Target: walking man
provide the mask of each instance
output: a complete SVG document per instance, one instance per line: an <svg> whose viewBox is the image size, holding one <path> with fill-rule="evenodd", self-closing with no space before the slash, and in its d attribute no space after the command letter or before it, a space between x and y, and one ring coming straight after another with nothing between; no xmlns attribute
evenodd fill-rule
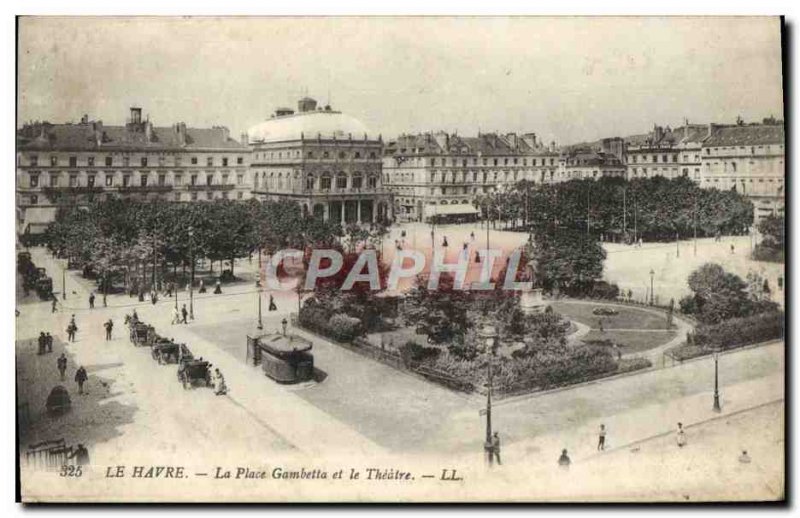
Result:
<svg viewBox="0 0 800 518"><path fill-rule="evenodd" d="M569 468L571 461L568 455L567 450L568 449L563 449L560 456L558 460L558 463L561 468Z"/></svg>
<svg viewBox="0 0 800 518"><path fill-rule="evenodd" d="M75 341L75 336L77 329L76 325L75 325L74 321L71 321L66 330L67 332L68 337L68 341L73 342Z"/></svg>
<svg viewBox="0 0 800 518"><path fill-rule="evenodd" d="M182 321L183 324L187 324L188 323L187 320L188 312L185 304L183 304L181 309Z"/></svg>
<svg viewBox="0 0 800 518"><path fill-rule="evenodd" d="M55 313L57 311L57 307L58 301L54 294L52 301L51 312L51 313Z"/></svg>
<svg viewBox="0 0 800 518"><path fill-rule="evenodd" d="M730 248L731 254L734 254L735 252L735 247L733 243L731 243Z"/></svg>
<svg viewBox="0 0 800 518"><path fill-rule="evenodd" d="M76 372L75 376L75 380L78 384L79 394L82 395L84 394L83 387L84 383L88 380L88 375L84 367L80 366Z"/></svg>
<svg viewBox="0 0 800 518"><path fill-rule="evenodd" d="M65 373L67 366L67 359L63 351L61 355L57 360L57 366L60 376L61 381L65 381Z"/></svg>
<svg viewBox="0 0 800 518"><path fill-rule="evenodd" d="M600 424L599 435L599 439L597 449L600 451L604 451L605 447L606 431L604 424Z"/></svg>
<svg viewBox="0 0 800 518"><path fill-rule="evenodd" d="M499 437L498 432L494 432L491 440L492 454L496 460L498 465L502 465L500 455L500 441Z"/></svg>
<svg viewBox="0 0 800 518"><path fill-rule="evenodd" d="M94 309L95 293L93 292L91 292L89 298L89 305L90 309Z"/></svg>
<svg viewBox="0 0 800 518"><path fill-rule="evenodd" d="M40 332L40 334L38 338L38 347L37 354L41 355L45 353L46 341L45 333L44 332Z"/></svg>
<svg viewBox="0 0 800 518"><path fill-rule="evenodd" d="M686 443L686 436L681 423L679 421L676 439L678 447L682 448Z"/></svg>
<svg viewBox="0 0 800 518"><path fill-rule="evenodd" d="M104 325L106 333L106 340L108 341L112 339L113 322L110 318Z"/></svg>
<svg viewBox="0 0 800 518"><path fill-rule="evenodd" d="M45 342L47 349L48 353L52 352L53 342L53 338L52 336L48 331L45 336Z"/></svg>

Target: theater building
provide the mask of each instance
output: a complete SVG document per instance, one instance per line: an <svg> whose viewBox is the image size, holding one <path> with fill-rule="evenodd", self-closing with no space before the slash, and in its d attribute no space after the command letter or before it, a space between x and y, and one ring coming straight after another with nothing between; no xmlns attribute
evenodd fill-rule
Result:
<svg viewBox="0 0 800 518"><path fill-rule="evenodd" d="M297 111L287 108L278 108L271 118L250 128L246 137L252 152L250 168L253 179L253 195L260 199L290 199L300 204L304 213L343 223L367 223L393 220L391 194L384 188L382 174L382 138L371 134L359 120L328 107L318 107L315 100L307 97L299 100Z"/></svg>

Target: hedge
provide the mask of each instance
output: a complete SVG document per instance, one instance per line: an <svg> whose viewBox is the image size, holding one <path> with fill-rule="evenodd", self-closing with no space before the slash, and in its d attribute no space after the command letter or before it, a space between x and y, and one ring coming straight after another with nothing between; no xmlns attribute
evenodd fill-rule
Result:
<svg viewBox="0 0 800 518"><path fill-rule="evenodd" d="M784 323L785 317L783 312L778 311L731 319L712 325L699 325L694 334L694 342L697 346L712 349L718 348L722 350L734 348L749 344L782 338L784 334Z"/></svg>

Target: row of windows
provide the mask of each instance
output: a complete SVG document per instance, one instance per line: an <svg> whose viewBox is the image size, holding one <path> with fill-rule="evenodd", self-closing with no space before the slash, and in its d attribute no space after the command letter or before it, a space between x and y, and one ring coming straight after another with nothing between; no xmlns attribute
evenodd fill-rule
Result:
<svg viewBox="0 0 800 518"><path fill-rule="evenodd" d="M664 163L670 162L669 157L671 156L671 162L678 162L678 155L676 154L670 155L664 154L661 157L661 161ZM631 154L629 157L629 162L638 163L639 155ZM651 156L651 160L654 164L659 162L659 155L653 154ZM641 161L646 164L648 155L647 155L641 155Z"/></svg>
<svg viewBox="0 0 800 518"><path fill-rule="evenodd" d="M724 147L705 148L705 154L708 155L715 154L726 154L720 152L729 151L734 151L738 148L735 146L730 146ZM758 146L750 146L749 149L751 155L754 155L756 153L756 149L769 153L772 151L772 147L769 145L760 145ZM748 147L744 146L739 146L738 150L741 152L746 152ZM779 151L783 149L783 145L777 145L777 148Z"/></svg>
<svg viewBox="0 0 800 518"><path fill-rule="evenodd" d="M150 185L167 186L167 185L178 186L183 185L183 175L177 174L173 175L172 183L167 183L167 174L158 174L155 180L157 184L149 184L150 175L142 172L139 176L139 185L143 187ZM214 185L214 174L207 174L201 179L200 175L196 174L192 174L188 176L189 180L189 185L193 186L200 185L200 181L204 180L206 186ZM48 187L60 187L59 179L61 175L57 174L48 174ZM29 187L36 188L40 186L40 175L32 172L29 176ZM80 177L76 174L70 174L68 178L68 187L80 187ZM123 174L121 186L126 187L134 185L133 175L129 174ZM103 175L104 183L105 187L114 187L114 174ZM86 187L95 187L97 184L97 175L88 175L86 178ZM221 174L219 185L228 185L230 177L228 174ZM244 175L239 173L236 177L236 184L240 185L244 184Z"/></svg>
<svg viewBox="0 0 800 518"><path fill-rule="evenodd" d="M254 155L256 160L278 159L289 158L300 158L300 153L299 149L294 151L279 151L256 153ZM354 159L362 159L362 151L355 151L351 154L344 151L340 151L335 155L342 160L351 158ZM305 157L309 159L319 158L328 159L332 156L330 151L324 151L321 153L316 153L313 151L307 151ZM377 159L376 151L372 151L368 155L365 151L363 156L369 156L370 159Z"/></svg>
<svg viewBox="0 0 800 518"><path fill-rule="evenodd" d="M201 200L198 191L193 191L189 193L174 193L172 200L177 202L184 201L196 201ZM40 200L39 196L35 194L28 196L28 201L30 205L38 205ZM208 190L205 194L205 200L213 200L215 197L214 192ZM230 199L229 192L223 191L219 193L218 199ZM244 198L244 192L238 191L236 194L236 199L241 200ZM105 199L111 199L113 195L108 193Z"/></svg>
<svg viewBox="0 0 800 518"><path fill-rule="evenodd" d="M94 156L87 156L85 163L79 163L78 156L68 156L68 167L75 167L84 166L93 167L101 163ZM120 164L119 160L115 165L114 156L108 156L102 157L104 166L109 167L121 165L124 167L130 167L130 157L122 155ZM166 156L157 156L155 161L148 160L152 157L140 157L139 164L143 167L157 164L160 166L166 166ZM29 165L33 167L39 166L39 159L38 155L29 155ZM58 156L52 154L49 158L49 163L51 167L57 167L60 165ZM232 163L231 157L219 157L221 165L225 167ZM182 156L176 155L173 161L174 166L182 166ZM206 158L206 166L214 167L215 163L214 158L210 156ZM244 156L236 156L236 165L244 165ZM198 157L194 156L190 158L191 165L199 165Z"/></svg>

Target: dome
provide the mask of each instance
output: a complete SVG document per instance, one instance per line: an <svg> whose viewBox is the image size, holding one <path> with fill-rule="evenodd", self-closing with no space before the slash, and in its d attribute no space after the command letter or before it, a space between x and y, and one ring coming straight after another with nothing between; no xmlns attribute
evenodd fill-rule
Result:
<svg viewBox="0 0 800 518"><path fill-rule="evenodd" d="M320 110L272 118L248 129L248 138L250 142L272 142L298 140L302 137L306 139L314 139L318 136L329 139L331 138L346 139L350 136L354 139L361 139L370 132L365 125L355 118L336 111Z"/></svg>

